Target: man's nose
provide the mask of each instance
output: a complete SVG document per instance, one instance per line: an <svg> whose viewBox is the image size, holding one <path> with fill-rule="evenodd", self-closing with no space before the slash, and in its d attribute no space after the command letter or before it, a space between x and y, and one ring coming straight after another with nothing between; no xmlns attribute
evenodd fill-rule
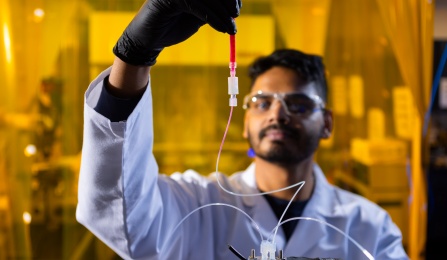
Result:
<svg viewBox="0 0 447 260"><path fill-rule="evenodd" d="M268 112L269 112L269 121L274 122L288 123L290 120L290 116L288 113L287 109L283 103L279 100L275 100L271 105L271 106Z"/></svg>

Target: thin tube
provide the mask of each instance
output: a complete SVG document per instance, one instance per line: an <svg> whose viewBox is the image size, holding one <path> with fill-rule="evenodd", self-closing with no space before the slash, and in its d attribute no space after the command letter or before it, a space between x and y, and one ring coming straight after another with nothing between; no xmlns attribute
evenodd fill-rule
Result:
<svg viewBox="0 0 447 260"><path fill-rule="evenodd" d="M374 260L375 258L363 247L355 240L347 234L335 226L322 220L316 219L317 218L305 217L293 217L282 222L276 227L271 231L270 237L275 229L276 229L281 225L290 221L297 220L306 220L318 222L321 224L327 225L328 226L340 233L344 236L362 251L363 254L370 260Z"/></svg>
<svg viewBox="0 0 447 260"><path fill-rule="evenodd" d="M233 106L231 106L229 118L226 127L219 149L218 154L216 161L216 176L217 182L220 188L224 191L232 195L244 197L253 196L257 196L264 195L286 190L301 185L297 190L289 202L282 214L275 228L270 232L272 233L274 232L272 243L274 243L277 233L278 228L283 224L293 220L298 220L298 219L315 221L328 226L340 233L344 236L362 251L362 252L369 260L374 260L374 257L364 248L356 241L348 235L333 225L321 220L308 217L296 217L292 218L282 221L283 217L290 206L292 202L305 183L304 181L279 189L267 192L248 194L235 193L223 187L219 180L220 174L218 170L219 163L221 154L231 121L233 112ZM174 229L174 231L191 215L197 211L203 208L210 206L226 206L231 207L241 212L251 220L254 224L260 235L262 241L263 241L262 232L261 234L260 229L256 222L246 213L240 209L232 205L221 203L213 203L202 206L196 209L183 218L179 223ZM230 35L230 76L234 78L236 73L235 70L236 66L235 55L235 35Z"/></svg>
<svg viewBox="0 0 447 260"><path fill-rule="evenodd" d="M178 227L190 216L197 211L207 207L214 206L226 206L237 210L241 212L242 213L253 222L261 238L261 242L263 239L263 238L262 234L258 225L247 213L240 209L235 206L229 204L223 203L210 203L197 208L184 217L181 221L177 224L172 232L172 234L174 234Z"/></svg>
<svg viewBox="0 0 447 260"><path fill-rule="evenodd" d="M258 196L263 195L271 194L277 192L283 191L297 186L302 184L302 182L297 183L283 188L271 191L259 193L246 194L238 193L228 190L224 187L222 185L219 180L220 175L221 175L218 170L218 167L222 150L230 124L233 112L233 107L230 107L230 113L227 125L221 142L216 161L216 176L217 182L220 188L224 191L232 195L244 197Z"/></svg>
<svg viewBox="0 0 447 260"><path fill-rule="evenodd" d="M238 88L238 79L236 76L236 66L237 68L236 60L235 39L235 35L230 35L230 60L229 64L230 72L230 76L228 80L228 93L230 96L229 104L231 107L236 106L237 106L237 99L236 95L237 95L239 91Z"/></svg>
<svg viewBox="0 0 447 260"><path fill-rule="evenodd" d="M294 199L304 185L305 183L305 181L301 181L302 185L299 187L290 200L283 212L281 216L275 229L275 230L272 242L274 244L275 242L277 231L282 220L286 212Z"/></svg>
<svg viewBox="0 0 447 260"><path fill-rule="evenodd" d="M235 34L231 35L230 36L230 62L236 62L235 47Z"/></svg>
<svg viewBox="0 0 447 260"><path fill-rule="evenodd" d="M229 250L237 257L241 260L245 260L248 258L246 258L233 247L234 246L228 245Z"/></svg>
<svg viewBox="0 0 447 260"><path fill-rule="evenodd" d="M236 53L235 34L231 35L230 36L230 65L229 63L230 71L230 75L231 77L235 77L236 73Z"/></svg>

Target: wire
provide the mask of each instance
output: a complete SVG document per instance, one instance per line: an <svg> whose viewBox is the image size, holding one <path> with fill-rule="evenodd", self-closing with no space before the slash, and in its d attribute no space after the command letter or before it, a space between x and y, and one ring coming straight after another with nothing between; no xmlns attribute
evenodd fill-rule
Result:
<svg viewBox="0 0 447 260"><path fill-rule="evenodd" d="M246 258L241 254L233 247L230 245L228 245L229 250L234 254L240 259L242 260L246 260L248 258Z"/></svg>
<svg viewBox="0 0 447 260"><path fill-rule="evenodd" d="M305 181L301 181L302 185L299 187L290 200L283 212L280 218L276 227L272 242L274 245L278 228L286 212L294 199L304 185L305 183Z"/></svg>
<svg viewBox="0 0 447 260"><path fill-rule="evenodd" d="M353 243L356 247L357 246L368 259L372 260L376 259L370 253L355 240L347 234L335 226L322 220L314 218L308 217L295 217L288 219L280 223L279 222L279 226L290 221L297 220L306 220L318 222L327 226L328 226L333 229L340 233ZM271 232L271 235L278 227L277 225Z"/></svg>
<svg viewBox="0 0 447 260"><path fill-rule="evenodd" d="M296 187L303 184L303 182L296 183L287 187L271 191L259 193L246 194L238 193L231 191L227 189L220 183L219 178L221 174L218 170L219 163L221 154L223 147L228 131L232 117L233 111L233 107L231 107L228 122L221 142L216 161L216 179L219 186L222 190L230 194L237 196L246 197L250 197L264 195L282 191L292 188Z"/></svg>
<svg viewBox="0 0 447 260"><path fill-rule="evenodd" d="M197 208L184 217L174 228L172 232L173 234L181 224L194 213L204 208L214 206L226 206L237 210L241 212L242 213L253 222L261 238L261 242L263 239L263 238L262 234L258 225L247 213L240 209L235 206L229 204L223 203L210 203Z"/></svg>

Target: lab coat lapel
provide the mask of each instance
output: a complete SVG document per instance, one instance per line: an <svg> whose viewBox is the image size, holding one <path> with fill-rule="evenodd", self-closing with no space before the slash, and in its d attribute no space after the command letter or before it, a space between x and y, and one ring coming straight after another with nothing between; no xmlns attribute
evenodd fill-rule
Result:
<svg viewBox="0 0 447 260"><path fill-rule="evenodd" d="M264 240L271 240L273 237L273 232L278 222L277 218L270 206L266 200L263 196L258 196L260 197L255 197L257 201L254 207L253 214L254 212L253 218L255 222L259 225L262 233L264 237ZM283 230L279 227L275 240L278 249L284 248L285 242Z"/></svg>
<svg viewBox="0 0 447 260"><path fill-rule="evenodd" d="M254 220L259 226L264 239L265 240L269 239L272 234L272 230L274 229L278 222L277 218L264 196L260 195L261 196L247 197L242 197L243 200L246 207L250 207L252 212L252 216ZM251 194L260 192L257 188L255 177L255 164L251 164L247 169L242 176L242 180L245 187L246 185L245 193L251 193ZM278 249L282 249L285 245L285 238L283 230L279 227L275 241Z"/></svg>
<svg viewBox="0 0 447 260"><path fill-rule="evenodd" d="M300 220L293 234L285 247L284 253L288 256L305 256L316 246L321 245L322 238L326 236L326 230L327 230L323 224L310 220ZM330 196L335 196L330 192L332 190L320 168L315 163L314 165L315 186L311 197L303 212L302 217L310 217L322 220L330 218L335 208L333 201Z"/></svg>

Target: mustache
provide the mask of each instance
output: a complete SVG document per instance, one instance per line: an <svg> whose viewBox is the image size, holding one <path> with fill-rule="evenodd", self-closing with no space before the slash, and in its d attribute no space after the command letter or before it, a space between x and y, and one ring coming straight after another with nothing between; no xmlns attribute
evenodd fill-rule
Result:
<svg viewBox="0 0 447 260"><path fill-rule="evenodd" d="M268 126L260 131L259 134L259 140L260 140L265 137L267 132L270 130L279 130L284 132L295 139L298 139L299 133L299 131L298 130L287 125L279 124L275 124Z"/></svg>

